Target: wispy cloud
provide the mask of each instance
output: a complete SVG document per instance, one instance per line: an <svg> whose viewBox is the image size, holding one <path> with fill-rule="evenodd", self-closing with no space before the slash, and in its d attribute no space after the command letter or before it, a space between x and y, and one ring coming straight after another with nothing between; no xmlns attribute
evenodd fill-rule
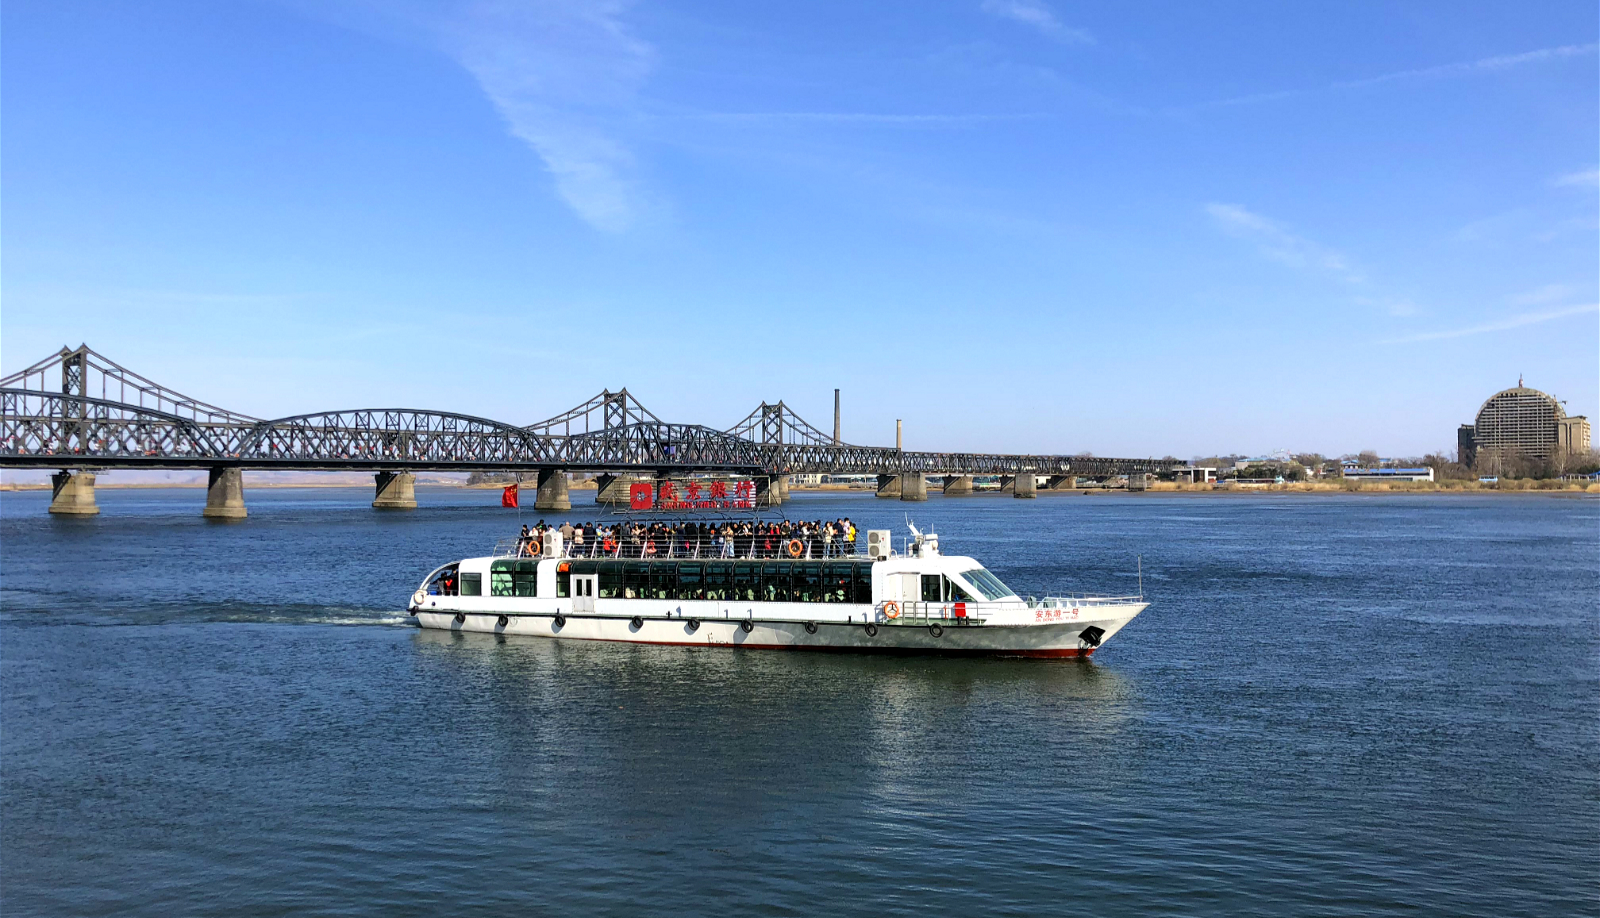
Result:
<svg viewBox="0 0 1600 918"><path fill-rule="evenodd" d="M1592 43L1553 47L1515 54L1488 57L1475 60L1392 72L1353 80L1338 81L1321 88L1282 90L1257 93L1206 102L1191 108L1203 108L1245 105L1283 100L1331 90L1346 90L1402 81L1464 77L1507 70L1528 65L1553 62L1596 53L1600 45Z"/></svg>
<svg viewBox="0 0 1600 918"><path fill-rule="evenodd" d="M760 123L827 123L917 127L963 127L995 122L1035 120L1053 117L1045 113L986 114L909 114L854 112L706 112L672 117L690 120Z"/></svg>
<svg viewBox="0 0 1600 918"><path fill-rule="evenodd" d="M1390 345L1456 338L1508 330L1538 324L1572 316L1600 312L1600 303L1562 309L1516 315L1502 320L1451 330L1424 333L1384 340L1377 343Z"/></svg>
<svg viewBox="0 0 1600 918"><path fill-rule="evenodd" d="M980 7L984 12L1027 25L1052 38L1069 43L1091 44L1096 41L1090 33L1082 29L1070 27L1061 22L1052 9L1040 0L984 0Z"/></svg>
<svg viewBox="0 0 1600 918"><path fill-rule="evenodd" d="M470 6L444 25L446 48L476 80L504 119L511 134L535 150L554 180L557 193L580 217L597 228L613 232L627 229L639 216L641 196L635 176L636 160L615 127L632 116L637 91L652 67L653 47L633 35L622 18L628 4L619 0L540 0L527 3L489 3Z"/></svg>
<svg viewBox="0 0 1600 918"><path fill-rule="evenodd" d="M1231 235L1253 242L1262 254L1289 266L1326 273L1348 282L1357 283L1364 279L1341 252L1296 235L1275 221L1234 204L1212 203L1206 206L1206 211L1220 228Z"/></svg>
<svg viewBox="0 0 1600 918"><path fill-rule="evenodd" d="M1594 53L1599 46L1592 43L1581 45L1570 45L1543 49L1517 54L1488 57L1476 60L1394 72L1356 80L1333 83L1334 88L1356 88L1403 80L1467 76L1479 73L1505 70L1529 64L1549 62Z"/></svg>
<svg viewBox="0 0 1600 918"><path fill-rule="evenodd" d="M1577 286L1566 284L1550 284L1544 286L1507 297L1507 302L1517 306L1533 306L1573 298L1578 291Z"/></svg>
<svg viewBox="0 0 1600 918"><path fill-rule="evenodd" d="M1558 177L1552 183L1557 186L1571 186L1587 188L1600 188L1600 167L1596 167L1566 174Z"/></svg>

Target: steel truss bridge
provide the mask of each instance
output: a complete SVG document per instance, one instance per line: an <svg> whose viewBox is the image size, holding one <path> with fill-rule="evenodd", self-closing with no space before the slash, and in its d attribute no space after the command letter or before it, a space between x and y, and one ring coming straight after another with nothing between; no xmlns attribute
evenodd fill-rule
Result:
<svg viewBox="0 0 1600 918"><path fill-rule="evenodd" d="M56 354L0 380L0 467L46 469L217 468L402 471L565 471L674 474L721 472L770 476L793 474L1073 475L1094 478L1166 469L1171 461L1074 456L931 452L842 444L803 420L782 402L762 404L730 429L664 422L625 390L605 391L581 405L539 423L522 426L456 413L396 408L331 411L268 420L251 417L185 396L124 368L83 345Z"/></svg>

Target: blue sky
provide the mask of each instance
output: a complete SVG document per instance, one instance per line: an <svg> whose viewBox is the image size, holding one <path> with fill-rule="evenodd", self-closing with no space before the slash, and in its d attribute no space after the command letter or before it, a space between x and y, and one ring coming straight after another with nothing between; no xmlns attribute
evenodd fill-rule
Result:
<svg viewBox="0 0 1600 918"><path fill-rule="evenodd" d="M527 423L623 385L666 419L728 427L761 401L783 399L825 429L834 386L844 390L846 440L884 444L904 417L907 447L1190 456L1273 450L1410 454L1453 447L1455 427L1520 375L1595 419L1600 378L1600 80L1595 3L1168 3L1078 5L1040 0L794 3L107 2L10 0L3 8L0 154L0 359L8 372L79 341L182 392L264 418L352 407L425 406Z"/></svg>

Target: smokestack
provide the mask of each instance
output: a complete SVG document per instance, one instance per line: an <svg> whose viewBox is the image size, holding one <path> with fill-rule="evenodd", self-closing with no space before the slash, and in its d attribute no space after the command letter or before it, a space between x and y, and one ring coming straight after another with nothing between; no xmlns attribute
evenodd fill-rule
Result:
<svg viewBox="0 0 1600 918"><path fill-rule="evenodd" d="M903 423L901 419L897 419L896 423L897 427L896 440L896 446L897 450L903 449L902 441L903 427Z"/></svg>
<svg viewBox="0 0 1600 918"><path fill-rule="evenodd" d="M836 388L835 393L833 440L834 445L838 446L841 442L840 411L840 389Z"/></svg>

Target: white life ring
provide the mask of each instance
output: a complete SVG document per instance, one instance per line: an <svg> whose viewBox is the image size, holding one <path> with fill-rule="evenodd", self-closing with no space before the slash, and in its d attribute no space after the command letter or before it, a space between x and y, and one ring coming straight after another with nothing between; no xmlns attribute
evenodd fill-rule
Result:
<svg viewBox="0 0 1600 918"><path fill-rule="evenodd" d="M413 594L412 602L413 607L420 608L426 600L427 594L424 590L420 589Z"/></svg>

